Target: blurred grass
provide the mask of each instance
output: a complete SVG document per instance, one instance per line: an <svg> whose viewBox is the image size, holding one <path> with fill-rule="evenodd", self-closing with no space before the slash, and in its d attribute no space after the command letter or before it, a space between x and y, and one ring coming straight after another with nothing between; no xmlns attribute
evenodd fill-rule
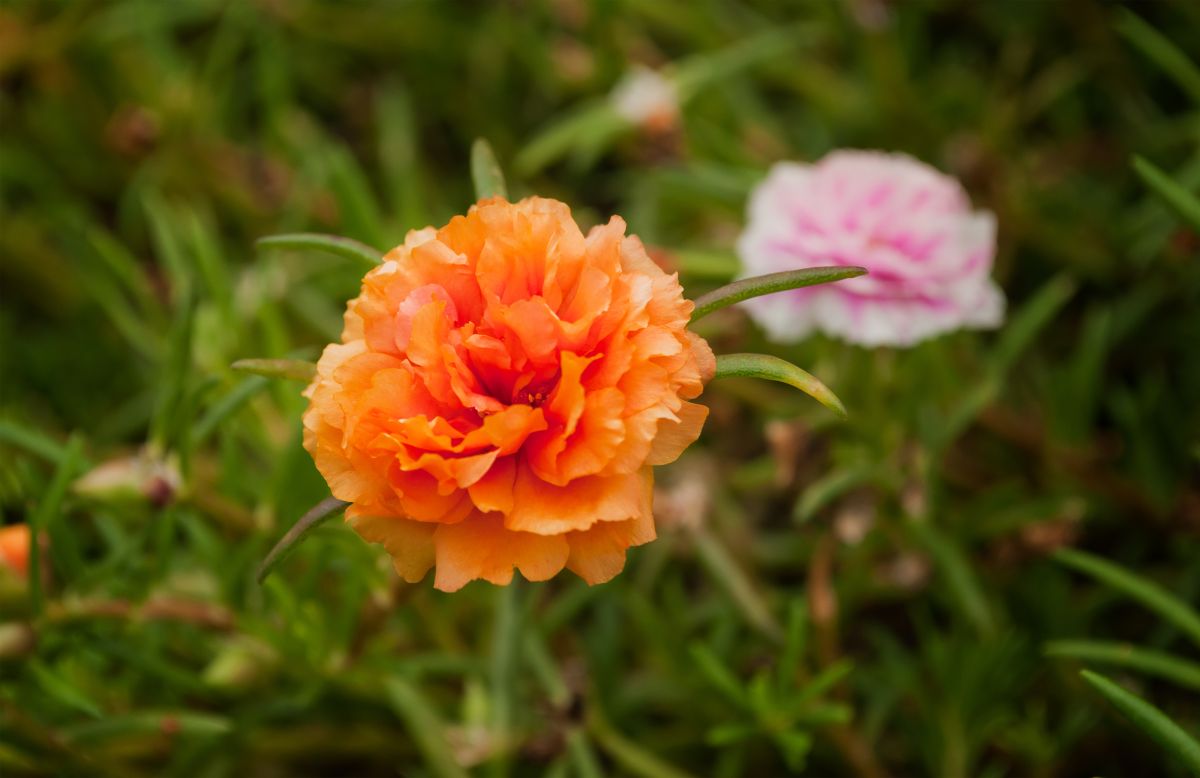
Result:
<svg viewBox="0 0 1200 778"><path fill-rule="evenodd" d="M49 540L27 581L0 571L0 773L75 775L641 774L985 775L1184 774L1171 757L1107 710L1076 670L1097 661L1188 732L1200 726L1190 628L1200 596L1200 240L1193 217L1200 184L1199 8L1190 3L762 2L649 0L472 3L177 0L16 0L0 6L0 500L5 522L41 527ZM957 176L1001 224L997 276L1010 298L1010 326L996 334L957 333L902 352L868 351L817 338L791 348L773 347L733 308L696 325L720 353L767 351L804 366L845 401L847 423L787 387L730 378L705 394L712 413L700 446L659 478L659 542L633 552L625 574L594 590L569 577L499 592L478 583L453 596L397 582L386 560L335 521L323 526L260 587L253 572L286 527L329 493L300 445L298 385L235 372L236 359L309 360L339 332L342 303L356 291L364 250L294 241L254 248L263 235L327 232L386 249L411 228L442 222L472 201L471 141L490 139L514 197L535 192L568 200L585 226L619 212L698 297L737 272L732 250L749 190L776 159L811 159L838 145L904 149ZM687 98L679 124L651 132L616 119L604 98L634 62L673 74ZM1049 559L1075 545L1114 562L1142 583L1115 589ZM1172 592L1168 619L1131 603L1124 592Z"/></svg>

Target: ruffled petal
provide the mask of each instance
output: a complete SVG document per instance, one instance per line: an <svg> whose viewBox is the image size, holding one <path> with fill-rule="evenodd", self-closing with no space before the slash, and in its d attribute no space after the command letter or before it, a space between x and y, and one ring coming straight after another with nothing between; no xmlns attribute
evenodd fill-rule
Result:
<svg viewBox="0 0 1200 778"><path fill-rule="evenodd" d="M421 580L433 565L435 560L433 537L435 525L392 516L347 516L347 524L367 542L382 544L391 557L397 573L407 582L415 583Z"/></svg>
<svg viewBox="0 0 1200 778"><path fill-rule="evenodd" d="M685 402L677 413L678 421L667 419L662 420L658 423L657 432L646 460L646 465L655 466L668 464L674 461L699 437L709 411L707 407L696 403Z"/></svg>
<svg viewBox="0 0 1200 778"><path fill-rule="evenodd" d="M591 476L578 479L565 486L557 486L544 482L528 467L518 463L514 489L513 508L506 518L507 528L545 535L553 535L575 530L584 530L598 522L622 521L636 516L645 509L643 476L639 473L611 476Z"/></svg>
<svg viewBox="0 0 1200 778"><path fill-rule="evenodd" d="M474 579L483 579L497 585L506 585L511 582L514 568L519 569L524 577L532 581L548 580L563 569L570 550L563 536L547 536L508 530L499 514L476 514L459 524L438 526L433 536L436 550L435 588L452 593Z"/></svg>
<svg viewBox="0 0 1200 778"><path fill-rule="evenodd" d="M643 483L643 510L635 517L625 521L598 523L584 531L567 533L566 537L570 548L567 567L586 581L590 586L610 580L623 570L626 560L626 552L628 548L650 542L657 537L651 508L652 478L648 467L642 475Z"/></svg>

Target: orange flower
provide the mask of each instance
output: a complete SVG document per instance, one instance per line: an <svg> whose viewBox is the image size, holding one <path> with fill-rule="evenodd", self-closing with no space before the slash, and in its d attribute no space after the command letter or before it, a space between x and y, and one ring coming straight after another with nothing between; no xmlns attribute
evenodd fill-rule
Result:
<svg viewBox="0 0 1200 778"><path fill-rule="evenodd" d="M364 278L361 294L347 305L342 343L328 345L319 362L317 376L306 392L305 444L336 497L349 502L347 521L367 540L384 544L404 580L417 582L436 564L435 587L452 592L478 577L503 586L511 581L514 566L529 580L548 580L565 566L592 584L610 580L624 567L626 549L654 539L651 466L671 462L698 437L708 409L692 402L716 367L707 343L686 330L692 308L676 279L657 267L618 217L583 236L564 203L533 197L514 204L494 198L482 201L441 229L414 231Z"/></svg>
<svg viewBox="0 0 1200 778"><path fill-rule="evenodd" d="M7 567L22 578L28 574L28 568L30 540L30 530L26 523L0 527L0 567Z"/></svg>

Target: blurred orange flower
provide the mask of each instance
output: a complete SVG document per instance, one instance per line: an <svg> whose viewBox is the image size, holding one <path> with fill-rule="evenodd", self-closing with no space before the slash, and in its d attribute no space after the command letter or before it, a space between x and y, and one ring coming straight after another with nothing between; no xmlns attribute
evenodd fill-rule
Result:
<svg viewBox="0 0 1200 778"><path fill-rule="evenodd" d="M364 278L361 294L347 306L342 343L327 346L306 394L305 444L335 496L350 503L346 519L364 539L384 544L404 580L417 582L436 564L435 587L452 592L478 577L500 585L510 583L515 567L529 580L548 580L565 566L592 584L609 580L623 569L627 548L654 540L651 466L671 462L698 437L708 409L693 402L716 367L708 344L685 329L692 310L677 280L656 266L619 217L583 236L565 203L536 197L513 203L495 198L482 201L442 228L414 231Z"/></svg>
<svg viewBox="0 0 1200 778"><path fill-rule="evenodd" d="M30 530L26 523L0 527L0 567L6 567L22 577L28 575L28 568L30 544Z"/></svg>

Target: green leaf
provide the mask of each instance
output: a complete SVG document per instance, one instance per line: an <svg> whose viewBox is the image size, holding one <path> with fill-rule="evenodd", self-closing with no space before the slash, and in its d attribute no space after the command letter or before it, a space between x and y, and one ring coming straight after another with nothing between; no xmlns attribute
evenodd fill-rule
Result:
<svg viewBox="0 0 1200 778"><path fill-rule="evenodd" d="M1200 198L1188 191L1160 169L1142 157L1134 155L1133 167L1145 185L1153 191L1196 230L1200 231Z"/></svg>
<svg viewBox="0 0 1200 778"><path fill-rule="evenodd" d="M581 106L542 130L517 154L513 165L518 174L525 176L533 175L587 141L594 147L603 147L613 139L632 127L627 120L617 114L608 100L602 98Z"/></svg>
<svg viewBox="0 0 1200 778"><path fill-rule="evenodd" d="M382 252L356 240L344 237L315 233L288 233L260 238L254 244L261 249L313 250L327 253L343 259L353 260L368 269L382 263Z"/></svg>
<svg viewBox="0 0 1200 778"><path fill-rule="evenodd" d="M374 245L387 243L379 206L367 175L349 149L339 144L332 144L327 149L324 157L329 187L336 199L342 228L346 233Z"/></svg>
<svg viewBox="0 0 1200 778"><path fill-rule="evenodd" d="M721 355L716 358L716 372L714 378L741 377L757 378L781 382L799 389L842 417L847 415L844 405L831 390L815 377L798 367L780 358L768 355L740 353Z"/></svg>
<svg viewBox="0 0 1200 778"><path fill-rule="evenodd" d="M260 565L255 579L261 584L282 561L315 529L343 510L350 503L331 497L320 502L303 515L272 549Z"/></svg>
<svg viewBox="0 0 1200 778"><path fill-rule="evenodd" d="M1121 10L1119 20L1116 26L1118 32L1156 64L1196 101L1200 105L1200 68L1179 48L1164 35L1142 19L1128 10Z"/></svg>
<svg viewBox="0 0 1200 778"><path fill-rule="evenodd" d="M69 682L53 672L37 659L28 662L27 667L38 684L47 695L68 707L83 713L91 718L100 719L104 714L100 707Z"/></svg>
<svg viewBox="0 0 1200 778"><path fill-rule="evenodd" d="M1127 718L1187 766L1191 773L1200 775L1200 744L1159 709L1129 692L1103 676L1084 669L1080 675Z"/></svg>
<svg viewBox="0 0 1200 778"><path fill-rule="evenodd" d="M836 469L806 486L795 503L792 514L794 519L800 522L806 522L812 519L818 511L847 492L864 484L876 482L886 475L881 466L870 464L860 464L840 469Z"/></svg>
<svg viewBox="0 0 1200 778"><path fill-rule="evenodd" d="M567 735L567 745L571 763L580 778L601 778L605 775L592 748L585 731L577 728L569 731Z"/></svg>
<svg viewBox="0 0 1200 778"><path fill-rule="evenodd" d="M75 746L92 745L118 740L170 733L198 736L214 736L230 732L234 726L228 718L186 711L178 712L142 712L116 716L109 716L100 720L66 728L61 732L65 741Z"/></svg>
<svg viewBox="0 0 1200 778"><path fill-rule="evenodd" d="M503 172L489 143L484 138L479 138L474 141L471 150L471 172L476 198L480 200L496 196L507 199L507 189Z"/></svg>
<svg viewBox="0 0 1200 778"><path fill-rule="evenodd" d="M628 773L648 778L687 778L689 774L667 763L635 742L626 738L615 730L602 716L598 708L593 706L588 721L588 729L595 740L610 757Z"/></svg>
<svg viewBox="0 0 1200 778"><path fill-rule="evenodd" d="M60 464L66 456L66 447L39 431L10 420L0 420L0 443L10 445L38 456L54 464Z"/></svg>
<svg viewBox="0 0 1200 778"><path fill-rule="evenodd" d="M738 611L748 623L773 640L782 638L782 631L763 595L721 541L708 527L702 525L692 532L697 552L703 565L734 602Z"/></svg>
<svg viewBox="0 0 1200 778"><path fill-rule="evenodd" d="M991 367L996 377L1006 373L1035 338L1053 319L1074 294L1078 285L1067 275L1058 275L1042 286L1010 320L1001 335L991 359Z"/></svg>
<svg viewBox="0 0 1200 778"><path fill-rule="evenodd" d="M233 362L231 366L234 370L272 378L280 378L308 382L312 380L316 374L316 367L314 363L302 360L282 359L244 359Z"/></svg>
<svg viewBox="0 0 1200 778"><path fill-rule="evenodd" d="M63 458L59 463L50 484L29 519L30 543L28 562L28 581L31 610L35 617L41 615L43 604L40 539L43 533L52 537L58 534L56 528L61 518L60 508L68 487L79 468L82 457L82 439L73 435L67 445Z"/></svg>
<svg viewBox="0 0 1200 778"><path fill-rule="evenodd" d="M996 622L975 569L961 547L947 538L934 527L926 522L914 522L909 525L910 532L924 547L931 556L947 586L949 595L962 611L964 616L973 624L980 634L986 637L996 635Z"/></svg>
<svg viewBox="0 0 1200 778"><path fill-rule="evenodd" d="M164 451L180 448L181 428L189 398L189 379L193 362L195 323L199 299L193 287L188 285L180 291L176 306L175 319L171 327L166 361L162 368L161 380L158 387L154 415L151 425L150 439Z"/></svg>
<svg viewBox="0 0 1200 778"><path fill-rule="evenodd" d="M742 683L721 661L706 645L696 643L690 646L690 652L702 674L714 687L720 691L734 703L744 706L748 704L748 699Z"/></svg>
<svg viewBox="0 0 1200 778"><path fill-rule="evenodd" d="M787 54L802 44L808 45L816 40L816 29L810 26L790 25L780 28L772 28L765 32L739 41L723 49L693 56L676 64L673 69L673 77L681 104L685 104L707 87L721 80L730 78L742 71L762 62Z"/></svg>
<svg viewBox="0 0 1200 778"><path fill-rule="evenodd" d="M212 434L225 419L235 413L256 394L266 388L270 384L264 377L255 375L245 379L214 403L195 425L192 434L192 444L198 447Z"/></svg>
<svg viewBox="0 0 1200 778"><path fill-rule="evenodd" d="M1043 650L1047 656L1111 664L1136 670L1168 680L1181 686L1200 691L1200 664L1179 658L1170 654L1126 643L1082 640L1061 640L1048 642Z"/></svg>
<svg viewBox="0 0 1200 778"><path fill-rule="evenodd" d="M384 688L392 707L404 721L428 767L434 774L446 778L465 778L468 774L456 761L444 733L444 727L433 708L415 686L405 679L394 676L385 681Z"/></svg>
<svg viewBox="0 0 1200 778"><path fill-rule="evenodd" d="M807 605L804 596L797 596L791 601L782 652L776 668L777 678L777 687L782 691L791 688L795 683L802 665L807 642L808 620Z"/></svg>
<svg viewBox="0 0 1200 778"><path fill-rule="evenodd" d="M719 288L697 298L691 319L693 323L715 311L744 300L777 292L817 285L865 275L868 271L862 267L848 267L832 266L811 268L768 274L740 280Z"/></svg>
<svg viewBox="0 0 1200 778"><path fill-rule="evenodd" d="M1185 633L1195 644L1200 645L1200 615L1184 602L1161 587L1138 576L1122 567L1088 553L1073 549L1061 549L1053 555L1056 560L1076 570L1092 577L1131 597L1173 624Z"/></svg>
<svg viewBox="0 0 1200 778"><path fill-rule="evenodd" d="M841 659L828 666L814 678L806 683L799 692L788 701L790 705L796 705L817 699L850 674L854 667L853 662L847 659Z"/></svg>

